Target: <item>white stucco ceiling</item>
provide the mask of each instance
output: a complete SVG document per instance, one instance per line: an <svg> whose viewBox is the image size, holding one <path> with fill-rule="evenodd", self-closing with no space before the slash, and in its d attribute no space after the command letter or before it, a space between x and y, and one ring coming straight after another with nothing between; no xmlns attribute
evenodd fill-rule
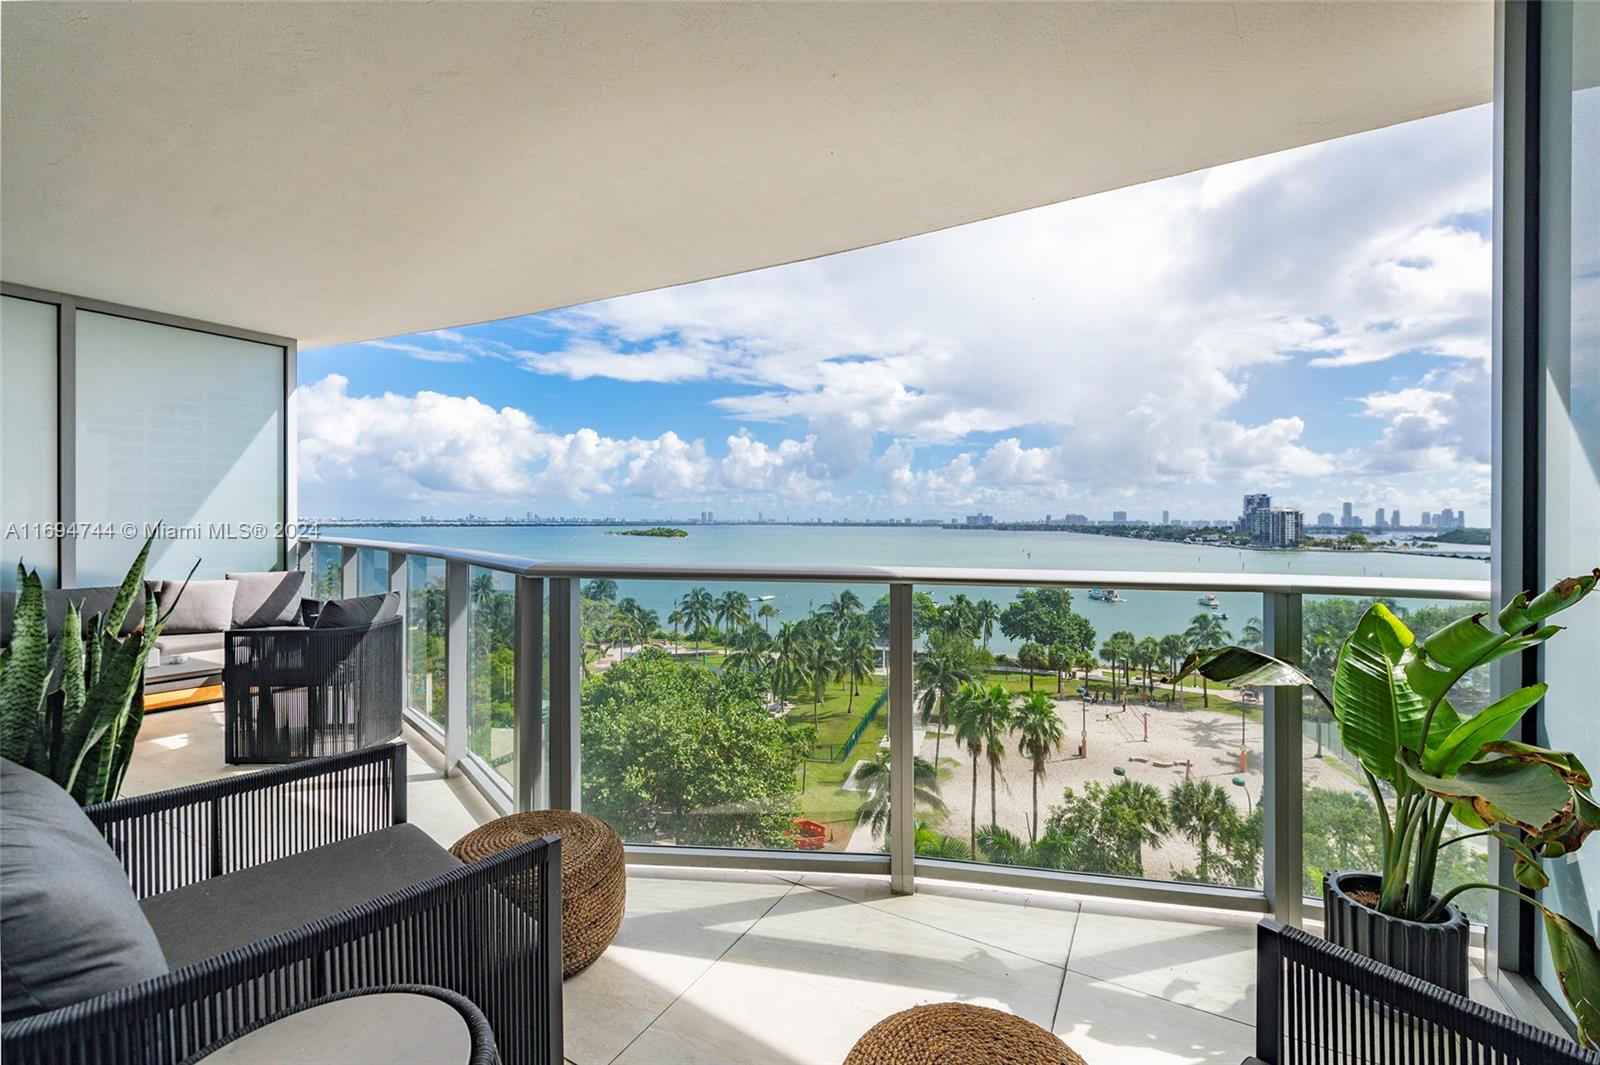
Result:
<svg viewBox="0 0 1600 1065"><path fill-rule="evenodd" d="M0 274L6 280L289 335L312 345L487 320L836 252L1483 102L1491 93L1493 9L1488 2L1078 3L1047 5L793 4L6 4L3 13L3 126L0 131Z"/></svg>

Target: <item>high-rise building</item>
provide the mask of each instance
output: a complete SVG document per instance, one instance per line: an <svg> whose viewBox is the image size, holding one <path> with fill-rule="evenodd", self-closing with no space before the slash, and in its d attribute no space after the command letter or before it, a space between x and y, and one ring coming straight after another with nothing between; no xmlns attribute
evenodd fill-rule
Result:
<svg viewBox="0 0 1600 1065"><path fill-rule="evenodd" d="M1340 527L1350 528L1355 527L1357 523L1353 511L1353 503L1345 500L1342 504Z"/></svg>
<svg viewBox="0 0 1600 1065"><path fill-rule="evenodd" d="M1334 515L1330 512L1320 512L1317 521L1318 526L1327 527L1334 525Z"/></svg>
<svg viewBox="0 0 1600 1065"><path fill-rule="evenodd" d="M1430 512L1424 511L1420 513L1419 525L1424 528L1431 528L1433 516Z"/></svg>
<svg viewBox="0 0 1600 1065"><path fill-rule="evenodd" d="M1163 510L1161 514L1161 522L1162 526L1168 526L1170 523L1169 510Z"/></svg>
<svg viewBox="0 0 1600 1065"><path fill-rule="evenodd" d="M1296 546L1302 538L1304 529L1304 515L1299 510L1283 507L1257 507L1251 514L1250 533L1254 542L1262 546L1273 548L1290 548Z"/></svg>
<svg viewBox="0 0 1600 1065"><path fill-rule="evenodd" d="M965 516L965 524L969 526L992 526L995 520L991 514L979 513Z"/></svg>
<svg viewBox="0 0 1600 1065"><path fill-rule="evenodd" d="M1379 507L1375 509L1374 528L1383 528L1387 525L1386 518L1386 512L1384 507Z"/></svg>
<svg viewBox="0 0 1600 1065"><path fill-rule="evenodd" d="M1112 512L1112 520L1114 524L1125 524L1127 520L1127 511L1117 510Z"/></svg>
<svg viewBox="0 0 1600 1065"><path fill-rule="evenodd" d="M1457 528L1455 514L1452 508L1447 507L1442 509L1436 514L1435 525L1445 529Z"/></svg>
<svg viewBox="0 0 1600 1065"><path fill-rule="evenodd" d="M1236 527L1241 531L1250 532L1254 529L1253 516L1256 511L1272 507L1270 495L1264 493L1244 495L1241 514L1237 520Z"/></svg>
<svg viewBox="0 0 1600 1065"><path fill-rule="evenodd" d="M1455 523L1454 527L1459 529L1466 528L1466 516L1464 511L1456 513Z"/></svg>
<svg viewBox="0 0 1600 1065"><path fill-rule="evenodd" d="M1397 528L1402 527L1402 521L1398 507L1391 510L1389 518L1390 527Z"/></svg>

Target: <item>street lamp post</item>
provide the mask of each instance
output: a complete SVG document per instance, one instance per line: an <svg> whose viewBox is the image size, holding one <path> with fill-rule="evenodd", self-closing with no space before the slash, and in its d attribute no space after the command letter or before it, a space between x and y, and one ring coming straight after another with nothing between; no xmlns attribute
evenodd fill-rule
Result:
<svg viewBox="0 0 1600 1065"><path fill-rule="evenodd" d="M1244 789L1247 800L1247 815L1253 813L1253 801L1249 789L1247 779L1241 775L1237 775L1232 778L1232 783Z"/></svg>

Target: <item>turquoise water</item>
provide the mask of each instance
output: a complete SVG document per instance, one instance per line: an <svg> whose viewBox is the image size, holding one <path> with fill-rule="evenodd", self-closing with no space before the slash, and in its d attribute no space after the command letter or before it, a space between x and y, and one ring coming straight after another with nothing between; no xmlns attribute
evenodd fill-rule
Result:
<svg viewBox="0 0 1600 1065"><path fill-rule="evenodd" d="M748 526L690 526L688 538L675 539L615 536L602 527L419 526L329 528L325 535L476 549L550 560L722 565L751 564L839 566L865 565L1205 572L1218 573L1297 573L1365 577L1488 579L1488 561L1385 553L1267 552L1173 544L1064 532L965 531L920 527ZM1196 593L1125 591L1126 603L1106 604L1076 593L1074 607L1092 622L1100 638L1123 628L1140 637L1181 631L1200 608ZM844 585L741 582L736 586L751 596L771 596L782 620L795 620L838 594ZM689 584L661 581L627 581L618 594L632 596L665 617ZM1217 597L1235 635L1246 620L1262 614L1259 594L1218 592ZM959 592L1005 604L1014 596L1013 588L929 588L940 602ZM851 585L868 605L887 591L884 585ZM995 649L1011 649L997 631ZM716 594L729 586L705 583Z"/></svg>

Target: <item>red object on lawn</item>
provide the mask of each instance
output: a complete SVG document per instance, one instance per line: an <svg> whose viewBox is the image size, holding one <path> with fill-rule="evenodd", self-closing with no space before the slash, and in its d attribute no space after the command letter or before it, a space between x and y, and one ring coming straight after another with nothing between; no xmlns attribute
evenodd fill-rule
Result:
<svg viewBox="0 0 1600 1065"><path fill-rule="evenodd" d="M793 821L795 828L795 844L798 849L819 850L823 848L828 839L828 831L825 825L809 819L798 818Z"/></svg>

